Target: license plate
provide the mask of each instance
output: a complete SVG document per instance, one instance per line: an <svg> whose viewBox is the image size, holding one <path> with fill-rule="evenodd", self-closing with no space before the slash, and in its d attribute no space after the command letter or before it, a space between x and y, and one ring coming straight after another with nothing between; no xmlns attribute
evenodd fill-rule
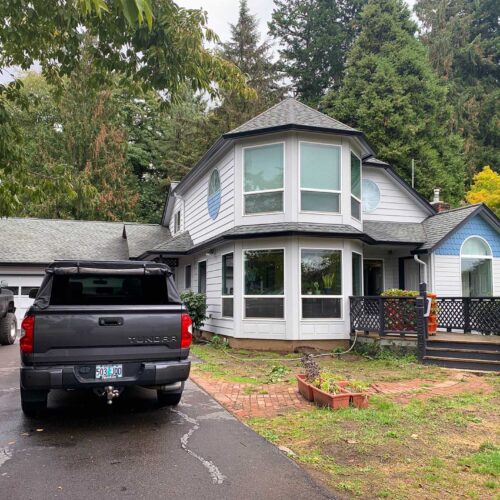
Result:
<svg viewBox="0 0 500 500"><path fill-rule="evenodd" d="M108 379L123 378L123 368L122 364L115 364L113 365L96 365L96 374L95 379Z"/></svg>

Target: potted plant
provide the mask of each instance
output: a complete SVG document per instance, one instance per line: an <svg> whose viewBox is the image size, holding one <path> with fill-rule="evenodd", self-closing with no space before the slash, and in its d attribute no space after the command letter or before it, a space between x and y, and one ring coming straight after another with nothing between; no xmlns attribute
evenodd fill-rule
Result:
<svg viewBox="0 0 500 500"><path fill-rule="evenodd" d="M389 298L384 301L385 323L385 328L390 331L401 332L416 332L417 324L416 307L416 298L419 293L418 291L397 289L387 289L380 296ZM399 300L405 298L414 300Z"/></svg>
<svg viewBox="0 0 500 500"><path fill-rule="evenodd" d="M438 313L438 307L436 299L437 295L434 293L427 293L427 297L431 299L431 307L429 317L427 318L428 334L431 335L435 335L437 331Z"/></svg>
<svg viewBox="0 0 500 500"><path fill-rule="evenodd" d="M351 395L344 390L345 381L338 381L333 378L321 377L316 382L313 387L314 402L319 406L333 408L331 409L345 408L349 407L350 399Z"/></svg>
<svg viewBox="0 0 500 500"><path fill-rule="evenodd" d="M323 286L324 284L324 290L326 295L331 295L334 281L334 276L335 275L331 274L330 275L326 275L322 276Z"/></svg>
<svg viewBox="0 0 500 500"><path fill-rule="evenodd" d="M321 293L320 289L319 284L318 282L314 282L313 284L314 288L314 294L316 295L320 295Z"/></svg>
<svg viewBox="0 0 500 500"><path fill-rule="evenodd" d="M345 391L349 392L351 397L351 401L354 406L358 408L368 408L369 397L367 392L369 385L362 381L356 380L350 380L344 388Z"/></svg>
<svg viewBox="0 0 500 500"><path fill-rule="evenodd" d="M312 356L307 354L302 357L301 361L304 368L305 373L297 375L298 388L301 395L308 401L314 401L313 388L312 384L319 376L320 371L319 366Z"/></svg>

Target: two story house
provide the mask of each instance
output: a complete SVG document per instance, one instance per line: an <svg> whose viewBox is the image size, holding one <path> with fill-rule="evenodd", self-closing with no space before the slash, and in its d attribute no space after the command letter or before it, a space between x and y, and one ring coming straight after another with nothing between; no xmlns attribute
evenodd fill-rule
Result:
<svg viewBox="0 0 500 500"><path fill-rule="evenodd" d="M401 179L388 164L377 159L362 133L293 99L289 98L221 137L182 181L172 185L166 202L162 224L170 230L171 238L144 252L140 258L165 260L173 265L179 290L190 289L207 294L208 314L205 331L233 339L234 345L252 345L254 340L265 340L265 346L278 347L284 342L296 346L304 344L330 348L349 339L349 295L376 295L389 288L418 289L419 281L426 281L430 289L441 295L500 295L500 221L484 204L437 212L444 205L437 199L432 205ZM416 254L428 265L424 268L413 259Z"/></svg>

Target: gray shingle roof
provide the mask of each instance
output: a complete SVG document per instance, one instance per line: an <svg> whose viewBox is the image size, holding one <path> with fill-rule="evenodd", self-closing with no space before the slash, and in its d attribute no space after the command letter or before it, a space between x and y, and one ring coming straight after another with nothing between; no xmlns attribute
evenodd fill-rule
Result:
<svg viewBox="0 0 500 500"><path fill-rule="evenodd" d="M122 238L123 228L123 223L107 222L10 218L1 218L0 223L0 262L11 263L39 263L44 264L63 259L114 260L128 259L127 242Z"/></svg>
<svg viewBox="0 0 500 500"><path fill-rule="evenodd" d="M260 130L291 125L307 127L360 133L357 130L326 115L300 102L293 98L287 98L260 114L224 135L225 137Z"/></svg>
<svg viewBox="0 0 500 500"><path fill-rule="evenodd" d="M288 222L283 223L278 223L237 226L223 234L230 236L263 235L270 233L287 233L289 232L306 233L337 234L348 235L357 235L361 236L363 233L350 225L338 224L306 223Z"/></svg>
<svg viewBox="0 0 500 500"><path fill-rule="evenodd" d="M426 242L426 238L423 225L420 223L403 223L391 222L365 221L363 225L364 232L375 241L380 242L404 243L419 244Z"/></svg>
<svg viewBox="0 0 500 500"><path fill-rule="evenodd" d="M147 251L171 239L171 234L168 228L157 224L140 224L126 223L124 226L124 233L126 237L128 248L129 258L137 258Z"/></svg>
<svg viewBox="0 0 500 500"><path fill-rule="evenodd" d="M419 250L428 250L433 248L444 238L468 217L482 208L482 204L477 204L438 213L432 216L422 222L426 236L426 241Z"/></svg>
<svg viewBox="0 0 500 500"><path fill-rule="evenodd" d="M176 236L168 241L166 241L154 247L150 247L149 251L150 250L157 252L181 253L189 251L193 246L193 242L190 235L188 231L184 231L184 232Z"/></svg>
<svg viewBox="0 0 500 500"><path fill-rule="evenodd" d="M363 164L371 165L384 166L388 166L390 165L386 162L374 157L373 157L363 161Z"/></svg>

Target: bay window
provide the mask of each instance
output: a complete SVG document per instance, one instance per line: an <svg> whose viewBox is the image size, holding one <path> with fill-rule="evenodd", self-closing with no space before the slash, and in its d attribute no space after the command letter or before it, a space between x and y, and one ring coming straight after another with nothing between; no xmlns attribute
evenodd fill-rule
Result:
<svg viewBox="0 0 500 500"><path fill-rule="evenodd" d="M234 262L233 253L222 255L222 317L233 317L233 313L234 273Z"/></svg>
<svg viewBox="0 0 500 500"><path fill-rule="evenodd" d="M261 146L244 148L243 162L244 192L244 214L254 214L276 212L283 212L284 180L284 143Z"/></svg>
<svg viewBox="0 0 500 500"><path fill-rule="evenodd" d="M342 254L340 250L315 249L301 249L301 285L302 319L342 318Z"/></svg>
<svg viewBox="0 0 500 500"><path fill-rule="evenodd" d="M340 171L340 146L304 142L300 142L300 196L301 210L304 211L338 213L340 209L341 176Z"/></svg>
<svg viewBox="0 0 500 500"><path fill-rule="evenodd" d="M463 297L492 296L492 253L490 248L486 241L479 237L469 237L463 244L461 250L461 264L462 286Z"/></svg>
<svg viewBox="0 0 500 500"><path fill-rule="evenodd" d="M361 220L361 162L359 158L351 152L351 216L357 220Z"/></svg>
<svg viewBox="0 0 500 500"><path fill-rule="evenodd" d="M267 250L248 250L244 251L244 305L246 318L284 318L284 249L269 249Z"/></svg>

